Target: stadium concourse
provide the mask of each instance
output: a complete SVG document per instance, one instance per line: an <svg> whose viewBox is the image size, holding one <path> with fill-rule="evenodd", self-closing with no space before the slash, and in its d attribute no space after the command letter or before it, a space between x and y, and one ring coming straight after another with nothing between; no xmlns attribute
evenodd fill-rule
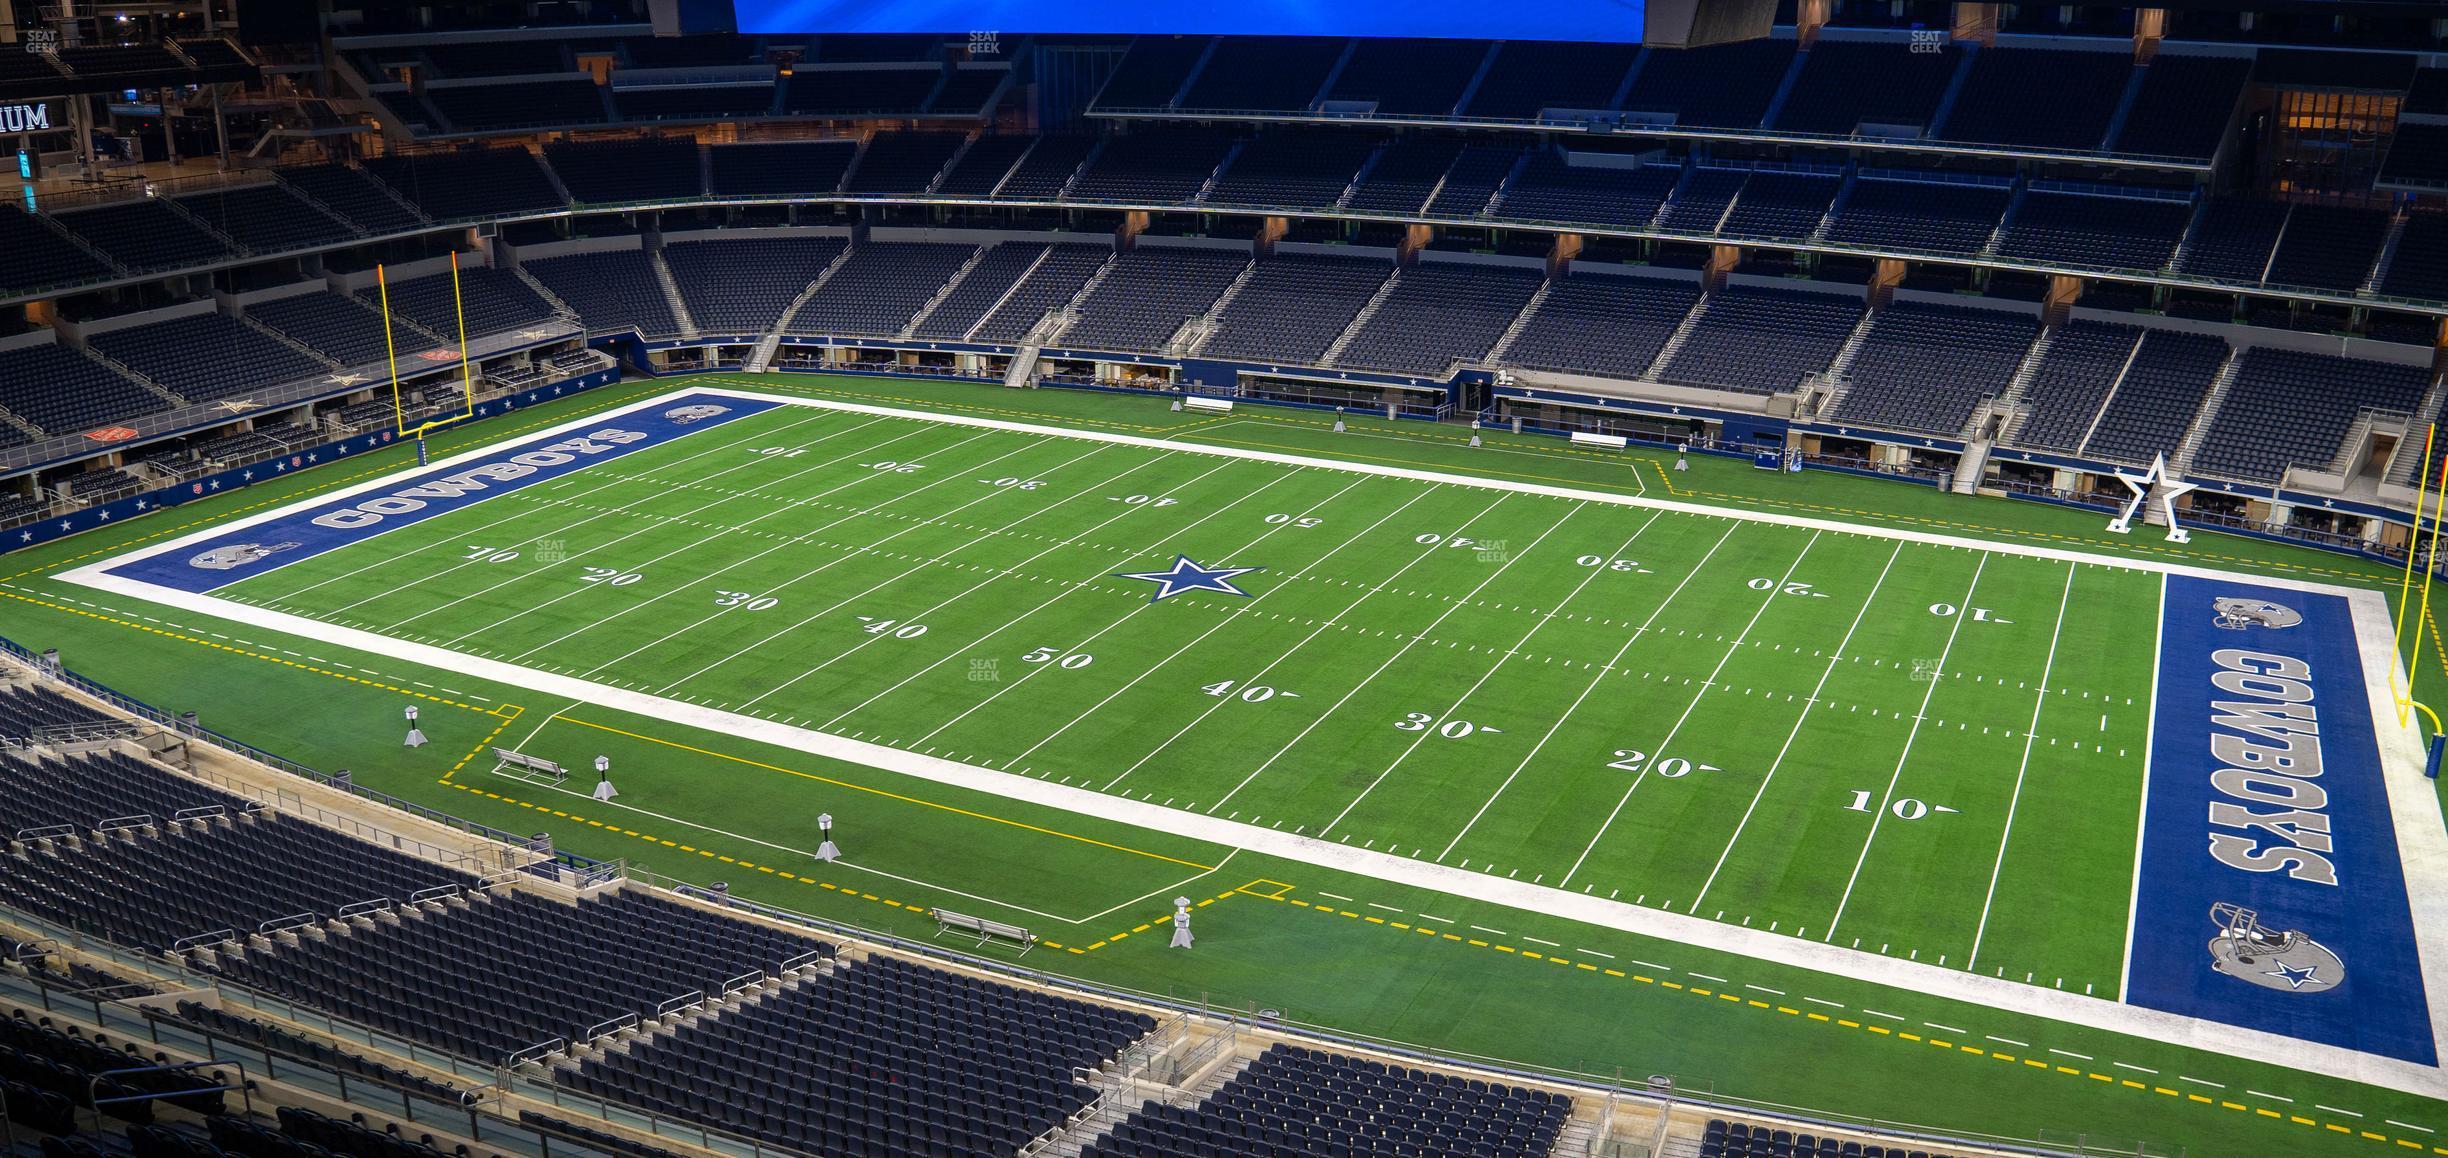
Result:
<svg viewBox="0 0 2448 1158"><path fill-rule="evenodd" d="M20 139L20 193L0 220L0 1007L0 1150L59 1158L1007 1156L1842 1158L2448 1154L2448 834L2435 781L2448 644L2431 601L2448 455L2448 24L2392 3L2186 0L2140 9L1906 1L1759 4L1727 44L1671 45L1672 5L1525 9L1327 6L1321 35L1251 26L1269 7L1122 16L1089 0L937 8L717 1L233 4L44 9L1 34L0 127Z"/></svg>

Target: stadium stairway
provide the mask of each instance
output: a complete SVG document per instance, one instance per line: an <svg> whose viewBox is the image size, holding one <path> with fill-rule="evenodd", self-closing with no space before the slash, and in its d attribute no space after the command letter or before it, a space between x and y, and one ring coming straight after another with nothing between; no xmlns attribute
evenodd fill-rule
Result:
<svg viewBox="0 0 2448 1158"><path fill-rule="evenodd" d="M676 281L659 247L648 250L648 261L673 317L678 324L681 338L685 341L696 341L701 333L687 308Z"/></svg>
<svg viewBox="0 0 2448 1158"><path fill-rule="evenodd" d="M1486 361L1493 365L1504 365L1511 347L1519 337L1532 323L1539 310L1548 298L1555 283L1554 277L1550 277L1542 283L1489 352Z"/></svg>
<svg viewBox="0 0 2448 1158"><path fill-rule="evenodd" d="M1383 283L1319 359L1320 366L1332 367L1369 322L1382 308L1404 279L1404 272L1399 267Z"/></svg>
<svg viewBox="0 0 2448 1158"><path fill-rule="evenodd" d="M925 301L896 335L897 339L906 340L914 336L919 326L941 306L971 274L994 247L990 245L977 245L966 260L939 285L930 298Z"/></svg>
<svg viewBox="0 0 2448 1158"><path fill-rule="evenodd" d="M743 366L743 371L760 374L769 368L782 340L796 316L849 260L858 247L845 245L841 250L784 309L769 330L762 336Z"/></svg>
<svg viewBox="0 0 2448 1158"><path fill-rule="evenodd" d="M2168 462L2168 471L2179 479L2188 473L2241 370L2243 349L2232 347L2225 363L2219 371L2175 454Z"/></svg>

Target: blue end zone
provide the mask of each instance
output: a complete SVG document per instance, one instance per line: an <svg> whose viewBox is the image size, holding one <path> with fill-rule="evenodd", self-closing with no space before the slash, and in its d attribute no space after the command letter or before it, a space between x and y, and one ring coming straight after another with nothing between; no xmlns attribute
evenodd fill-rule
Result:
<svg viewBox="0 0 2448 1158"><path fill-rule="evenodd" d="M2132 1004L2431 1066L2437 1058L2400 858L2349 604L2345 597L2170 575L2164 603L2159 678L2127 995Z"/></svg>
<svg viewBox="0 0 2448 1158"><path fill-rule="evenodd" d="M777 406L775 402L708 394L694 394L626 414L614 414L570 431L484 451L481 456L393 481L380 487L299 510L217 536L108 567L104 573L185 592L205 593L397 528L465 508L491 497L533 485Z"/></svg>

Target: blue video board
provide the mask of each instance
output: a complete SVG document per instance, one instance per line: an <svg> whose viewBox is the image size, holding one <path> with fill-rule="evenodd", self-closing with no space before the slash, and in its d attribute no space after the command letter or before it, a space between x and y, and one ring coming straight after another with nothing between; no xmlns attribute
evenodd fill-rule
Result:
<svg viewBox="0 0 2448 1158"><path fill-rule="evenodd" d="M1185 3L1150 3L1145 0L737 0L738 30L744 33L1002 33L1211 34L1460 38L1619 42L1642 40L1645 0L1565 0L1526 7L1446 0L1195 0Z"/></svg>

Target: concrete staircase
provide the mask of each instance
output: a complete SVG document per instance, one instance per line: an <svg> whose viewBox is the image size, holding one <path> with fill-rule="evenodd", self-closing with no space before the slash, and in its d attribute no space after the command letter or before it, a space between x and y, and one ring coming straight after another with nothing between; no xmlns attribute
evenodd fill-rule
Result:
<svg viewBox="0 0 2448 1158"><path fill-rule="evenodd" d="M1848 377L1850 368L1857 358L1880 314L1879 310L1867 309L1826 371L1827 378L1844 379Z"/></svg>
<svg viewBox="0 0 2448 1158"><path fill-rule="evenodd" d="M530 272L514 264L511 269L515 276L551 306L562 319L574 323L581 323L577 311Z"/></svg>
<svg viewBox="0 0 2448 1158"><path fill-rule="evenodd" d="M1528 327L1539 310L1550 294L1554 281L1550 279L1543 282L1490 351L1485 361L1492 365L1503 365L1512 345Z"/></svg>
<svg viewBox="0 0 2448 1158"><path fill-rule="evenodd" d="M1402 271L1398 268L1377 290L1320 358L1320 366L1334 366L1356 336L1382 307L1402 281Z"/></svg>
<svg viewBox="0 0 2448 1158"><path fill-rule="evenodd" d="M2043 332L2029 349L2006 388L1996 397L1982 407L1977 407L1969 422L1959 433L1968 438L1974 436L1989 417L2001 414L2006 416L2000 427L1999 441L2004 441L2004 431L2021 426L2024 416L2023 399L2054 339L2057 330L2053 326Z"/></svg>
<svg viewBox="0 0 2448 1158"><path fill-rule="evenodd" d="M768 332L762 337L742 368L747 372L756 373L767 370L789 325L797 314L846 263L856 250L856 246L846 246L794 299L782 312Z"/></svg>
<svg viewBox="0 0 2448 1158"><path fill-rule="evenodd" d="M1221 319L1229 305L1253 278L1259 265L1253 260L1244 265L1235 278L1201 316L1189 320L1176 336L1175 344L1167 349L1177 356L1187 356L1202 350L1220 329Z"/></svg>
<svg viewBox="0 0 2448 1158"><path fill-rule="evenodd" d="M1025 388L1033 385L1035 368L1040 358L1041 346L1030 344L1021 347L1012 358L1003 381L1004 386L1012 388Z"/></svg>
<svg viewBox="0 0 2448 1158"><path fill-rule="evenodd" d="M237 314L236 319L243 325L276 341L334 371L347 369L334 360L306 345L243 314Z"/></svg>
<svg viewBox="0 0 2448 1158"><path fill-rule="evenodd" d="M1657 355L1641 375L1643 379L1657 381L1698 327L1713 300L1713 296L1703 296L1693 307L1662 346Z"/></svg>
<svg viewBox="0 0 2448 1158"><path fill-rule="evenodd" d="M2147 338L2146 337L2135 341L2110 388L2103 397L2075 448L2077 452L2086 447L2094 435L2107 410L2114 401Z"/></svg>
<svg viewBox="0 0 2448 1158"><path fill-rule="evenodd" d="M2408 221L2408 216L2400 210L2392 220L2372 269L2359 288L2362 293L2375 293L2386 278L2395 260L2399 243Z"/></svg>
<svg viewBox="0 0 2448 1158"><path fill-rule="evenodd" d="M972 253L913 315L909 321L896 335L900 339L910 339L918 328L965 280L979 265L992 246L982 245L976 247Z"/></svg>
<svg viewBox="0 0 2448 1158"><path fill-rule="evenodd" d="M1043 320L1026 336L1029 344L1046 345L1057 345L1079 319L1082 306L1117 266L1122 251L1117 250L1087 279L1067 302L1057 310L1049 311L1049 320Z"/></svg>
<svg viewBox="0 0 2448 1158"><path fill-rule="evenodd" d="M1052 246L1042 247L1038 255L987 309L980 313L977 320L960 336L964 340L970 340L979 326L999 313L1023 284L1028 281L1054 251Z"/></svg>
<svg viewBox="0 0 2448 1158"><path fill-rule="evenodd" d="M1993 446L1992 441L1985 439L1974 439L1966 444L1965 450L1959 458L1950 485L1950 492L1957 494L1972 494L1976 492L1985 470L1985 464Z"/></svg>
<svg viewBox="0 0 2448 1158"><path fill-rule="evenodd" d="M2448 395L2448 378L2433 382L2415 410L2408 437L2401 442L2384 478L2385 483L2411 487L2415 484L2424 450L2419 440L2411 436L2412 430L2436 420L2444 395ZM2441 452L2434 446L2433 451L2435 456Z"/></svg>
<svg viewBox="0 0 2448 1158"><path fill-rule="evenodd" d="M2188 474L2213 422L2232 388L2241 366L2241 349L2231 349L2228 359L2221 368L2176 453L2169 459L2169 470L2180 476Z"/></svg>
<svg viewBox="0 0 2448 1158"><path fill-rule="evenodd" d="M649 252L649 263L667 304L678 325L682 339L692 341L700 338L700 333L677 285L676 280L659 248Z"/></svg>

